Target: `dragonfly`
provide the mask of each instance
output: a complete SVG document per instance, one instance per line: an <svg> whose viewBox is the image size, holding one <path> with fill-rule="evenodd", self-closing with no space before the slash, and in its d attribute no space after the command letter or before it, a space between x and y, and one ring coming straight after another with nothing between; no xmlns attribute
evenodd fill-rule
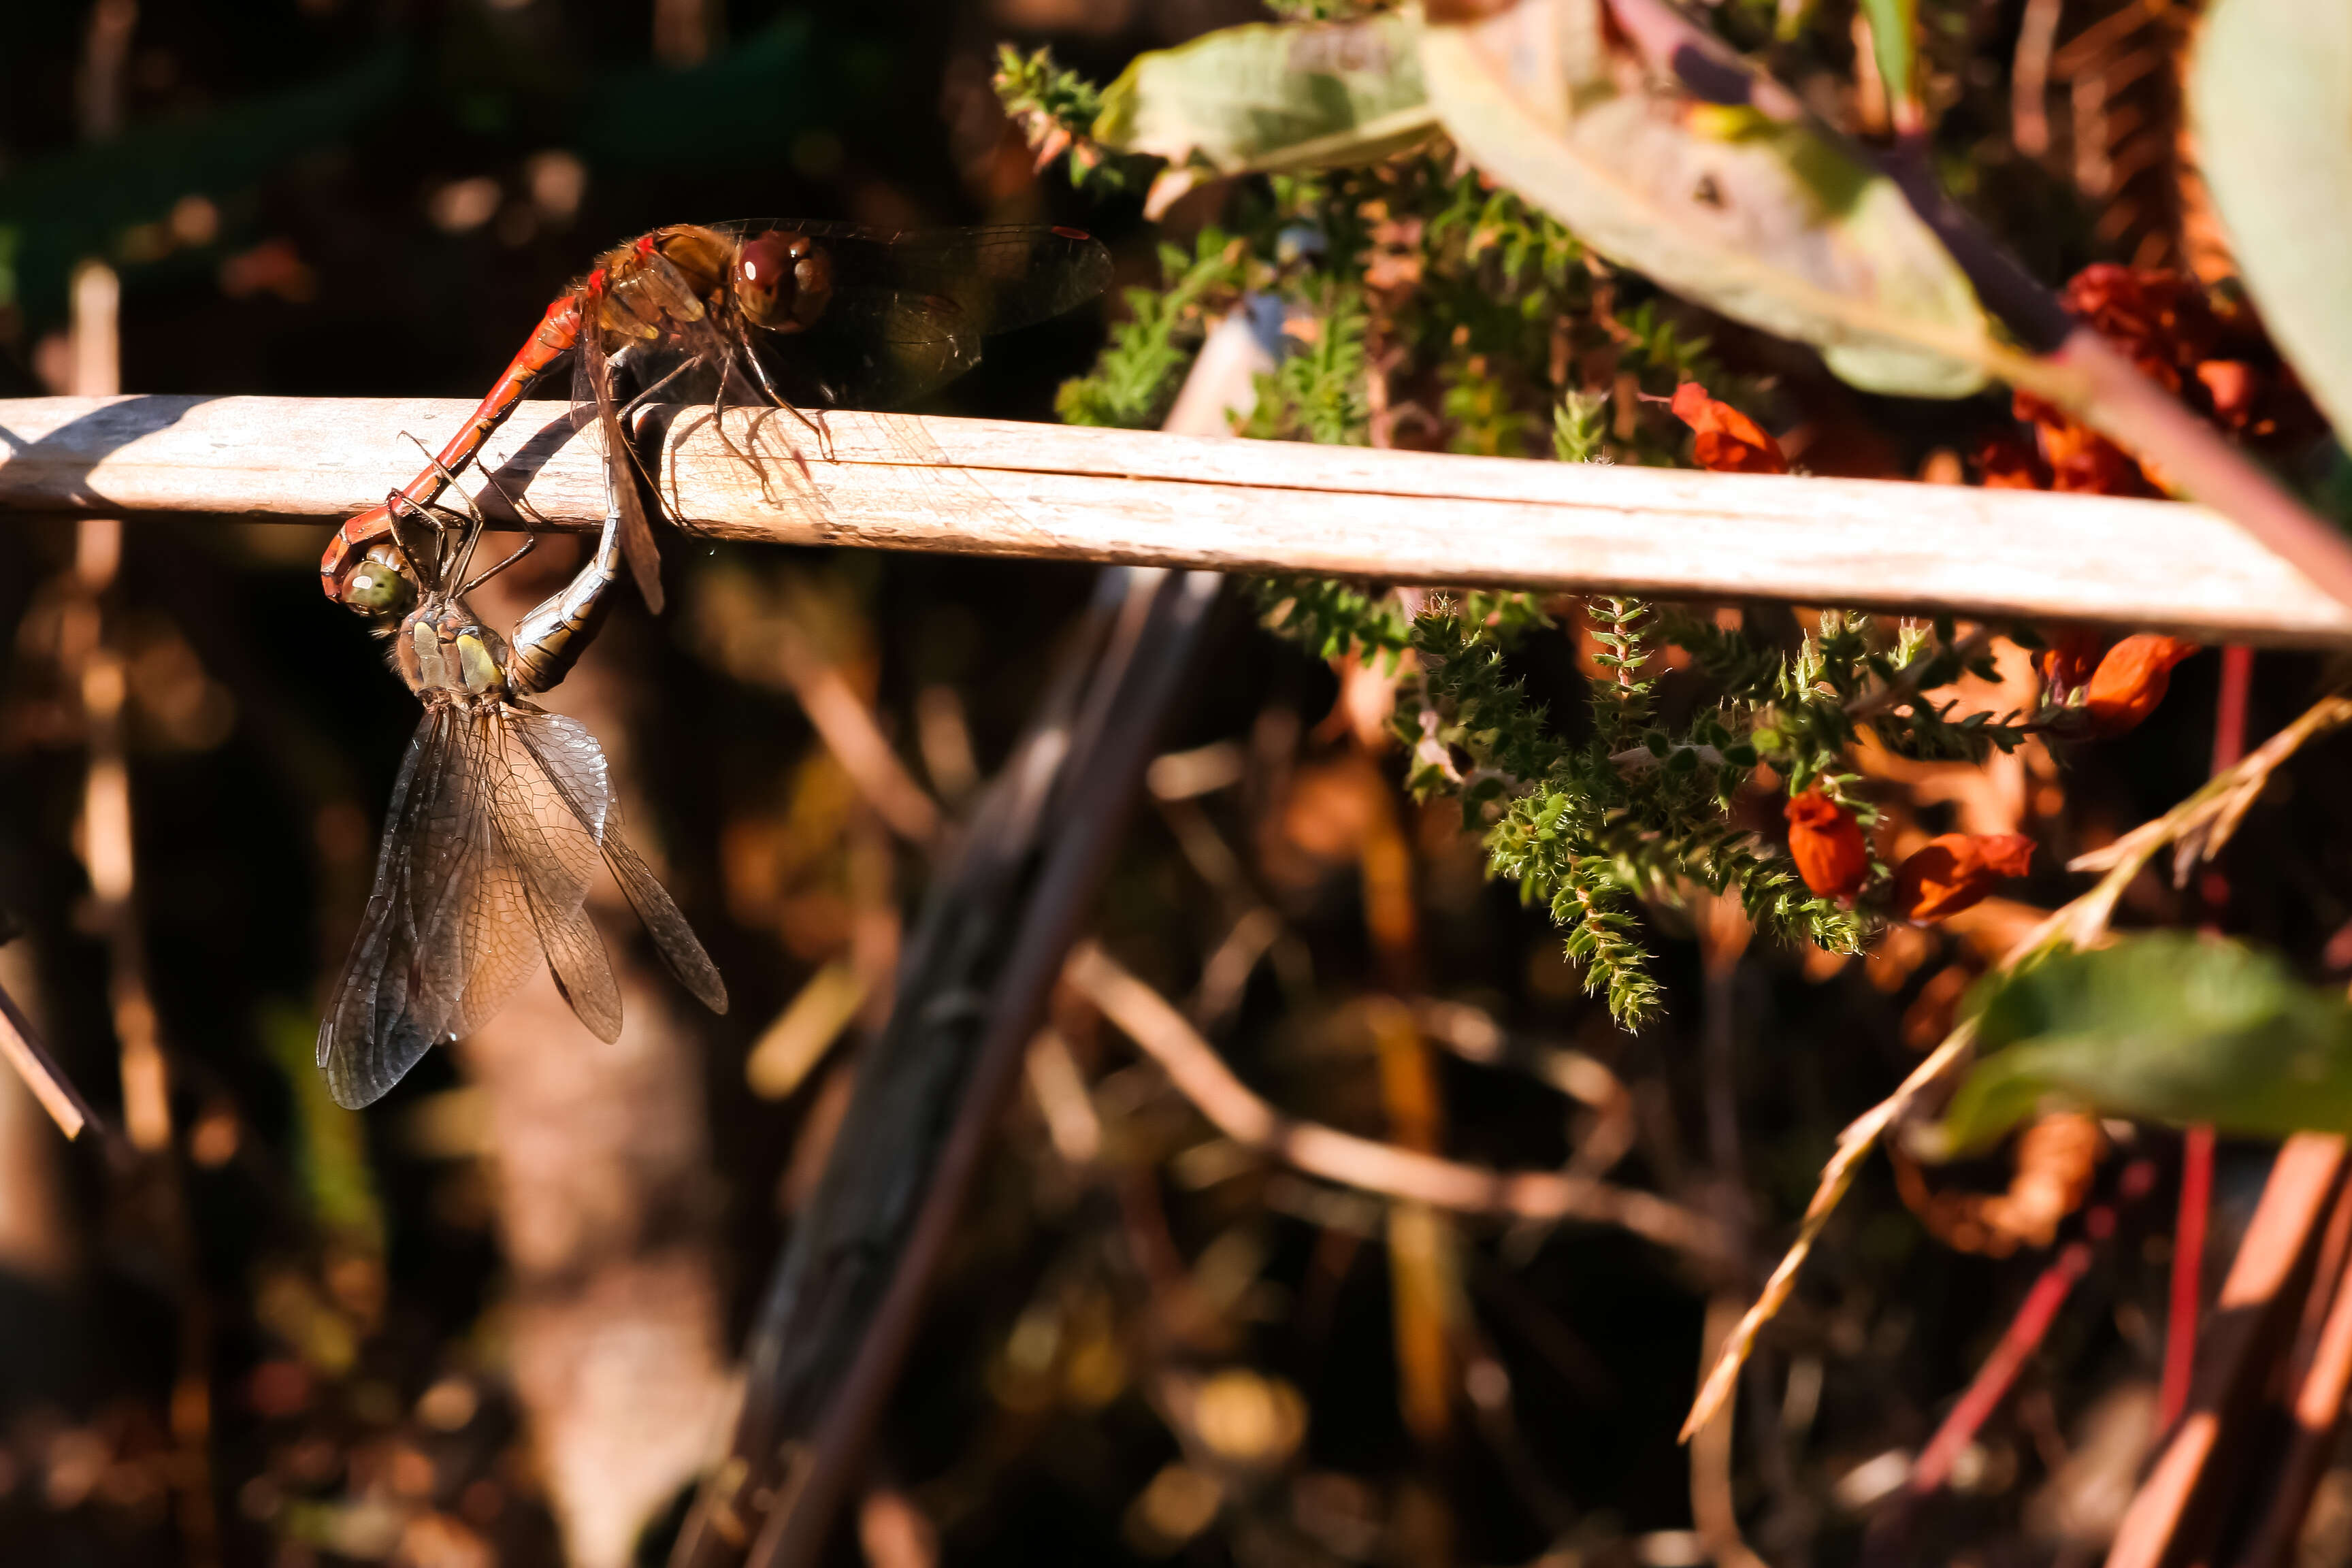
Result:
<svg viewBox="0 0 2352 1568"><path fill-rule="evenodd" d="M321 557L321 584L328 596L367 614L382 613L369 598L387 579L362 566L393 533L394 514L429 507L520 403L570 358L574 428L593 428L601 437L609 504L618 510L622 554L649 609L663 607L657 551L637 481L643 465L624 428L628 415L649 401L751 407L798 417L819 436L823 410L900 405L932 391L978 363L984 338L1061 315L1101 293L1111 273L1108 251L1082 230L1030 225L903 233L842 223L751 220L659 227L604 253L583 280L559 297L467 421L411 483L342 524ZM757 469L762 459L730 438L729 448Z"/></svg>
<svg viewBox="0 0 2352 1568"><path fill-rule="evenodd" d="M528 545L473 579L467 576L485 521L468 497L465 517L396 493L387 500L388 537L371 546L349 575L361 597L376 605L391 636L391 660L425 708L394 785L367 910L318 1034L317 1062L337 1103L356 1110L385 1095L433 1046L450 1043L494 1016L543 960L581 1022L609 1043L623 1023L619 986L584 904L599 862L609 868L674 976L716 1014L729 1005L724 982L684 916L625 837L603 751L584 726L528 700L561 681L593 636L622 573L621 511L610 506L596 552L568 584L519 620L509 642L484 625L466 595L526 553ZM445 489L456 474L437 469Z"/></svg>

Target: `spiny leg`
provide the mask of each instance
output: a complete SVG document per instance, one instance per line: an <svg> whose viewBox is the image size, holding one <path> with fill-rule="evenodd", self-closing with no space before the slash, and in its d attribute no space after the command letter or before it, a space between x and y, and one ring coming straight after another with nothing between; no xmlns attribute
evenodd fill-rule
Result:
<svg viewBox="0 0 2352 1568"><path fill-rule="evenodd" d="M425 592L437 590L442 581L442 542L447 530L429 504L419 503L401 489L388 492L384 505L388 524L395 545ZM426 538L418 526L420 520L430 524L435 531L430 539Z"/></svg>
<svg viewBox="0 0 2352 1568"><path fill-rule="evenodd" d="M411 437L443 483L446 494L455 494L468 521L456 559L441 574L444 582L462 579L468 567L479 538L487 526L487 520L472 496L457 483L457 475L443 463L439 458L425 449Z"/></svg>
<svg viewBox="0 0 2352 1568"><path fill-rule="evenodd" d="M665 375L630 398L628 402L621 405L619 412L624 417L630 416L640 406L649 401L654 395L697 364L699 361L689 359L683 362Z"/></svg>
<svg viewBox="0 0 2352 1568"><path fill-rule="evenodd" d="M775 407L790 413L810 430L819 442L820 455L829 461L834 460L829 433L821 421L783 395L774 384L751 344L743 328L738 324L738 337L745 356L759 382L761 389Z"/></svg>
<svg viewBox="0 0 2352 1568"><path fill-rule="evenodd" d="M495 472L477 459L476 468L487 484L524 525L525 540L517 550L461 586L457 592L460 598L509 568L536 548L541 533L530 524L530 514L516 493L509 490ZM474 539L488 526L477 502L454 482L456 476L436 458L428 456L428 462L443 481L445 493L454 490L465 506L464 515L441 506L426 504L422 510L436 515L436 522L444 516L461 525L470 522L475 528ZM467 544L467 563L471 561L472 539Z"/></svg>
<svg viewBox="0 0 2352 1568"><path fill-rule="evenodd" d="M713 403L713 421L723 446L740 461L757 471L760 466L755 456L736 443L727 429L723 419L729 406L728 393L730 381L736 374L733 363L734 349L727 345L723 350Z"/></svg>
<svg viewBox="0 0 2352 1568"><path fill-rule="evenodd" d="M507 557L499 561L464 584L458 591L459 598L469 595L477 588L517 563L536 548L541 537L537 531L527 531L522 544Z"/></svg>

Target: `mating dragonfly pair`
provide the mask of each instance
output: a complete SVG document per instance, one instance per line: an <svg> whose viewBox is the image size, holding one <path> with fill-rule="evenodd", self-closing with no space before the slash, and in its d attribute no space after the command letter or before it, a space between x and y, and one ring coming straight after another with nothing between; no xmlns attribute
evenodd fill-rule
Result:
<svg viewBox="0 0 2352 1568"><path fill-rule="evenodd" d="M413 481L341 526L320 562L328 596L374 618L392 637L392 661L425 709L394 787L367 912L320 1029L317 1060L338 1103L357 1109L383 1096L435 1045L449 1043L493 1016L543 959L582 1023L609 1042L622 1024L618 987L585 905L599 861L610 868L674 975L702 1003L723 1013L725 984L688 923L623 835L603 752L583 726L529 700L563 679L594 635L625 567L653 610L663 605L658 558L628 419L647 403L709 404L720 422L731 405L815 423L826 408L892 405L929 392L977 363L984 337L1060 315L1100 293L1110 271L1104 247L1076 229L1024 226L896 235L846 225L756 222L662 227L604 254L583 281L559 298L467 422ZM604 452L608 509L595 553L571 581L499 638L466 603L470 591L530 551L538 539L469 579L483 516L460 489L461 510L439 503L492 432L568 357L576 426L593 430ZM728 448L759 468L755 446Z"/></svg>

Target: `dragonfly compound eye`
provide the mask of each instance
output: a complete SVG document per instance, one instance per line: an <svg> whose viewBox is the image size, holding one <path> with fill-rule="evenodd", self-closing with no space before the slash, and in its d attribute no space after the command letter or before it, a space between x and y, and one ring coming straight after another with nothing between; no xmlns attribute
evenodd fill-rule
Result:
<svg viewBox="0 0 2352 1568"><path fill-rule="evenodd" d="M415 599L415 584L392 562L384 546L373 548L345 580L341 593L342 602L354 610L373 616L404 616Z"/></svg>
<svg viewBox="0 0 2352 1568"><path fill-rule="evenodd" d="M812 323L822 312L833 289L830 261L807 236L772 230L744 244L735 265L734 293L744 316L754 325L783 331L796 331Z"/></svg>

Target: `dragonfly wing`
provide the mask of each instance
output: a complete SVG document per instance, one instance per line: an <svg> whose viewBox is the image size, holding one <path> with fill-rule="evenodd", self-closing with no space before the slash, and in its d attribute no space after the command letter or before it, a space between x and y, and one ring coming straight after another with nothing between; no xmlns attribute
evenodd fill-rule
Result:
<svg viewBox="0 0 2352 1568"><path fill-rule="evenodd" d="M952 301L982 336L1008 331L1062 315L1102 293L1111 279L1111 258L1101 243L1079 231L1042 225L1002 226L906 231L826 221L753 220L718 226L744 239L771 230L801 233L819 242L829 255L836 288L852 287L939 297Z"/></svg>
<svg viewBox="0 0 2352 1568"><path fill-rule="evenodd" d="M599 846L604 860L654 941L667 966L688 991L716 1013L725 1014L729 1003L722 978L687 921L653 874L623 837L616 810L611 805L603 755L593 737L577 721L558 714L531 713L513 715L512 731L541 763L546 777L578 819L598 824Z"/></svg>
<svg viewBox="0 0 2352 1568"><path fill-rule="evenodd" d="M526 946L533 957L542 948L560 988L583 1023L606 1042L617 1038L623 1016L618 988L600 938L585 908L585 897L600 857L596 833L554 780L551 770L519 735L537 715L511 712L491 716L484 723L491 752L486 759L487 802L505 863L512 868L512 922L536 934ZM593 758L593 779L601 785L604 762L591 737L573 726ZM575 767L574 779L584 782L584 770Z"/></svg>
<svg viewBox="0 0 2352 1568"><path fill-rule="evenodd" d="M603 845L605 860L651 937L668 969L687 990L714 1013L724 1015L730 1003L722 978L688 923L653 873L622 837L615 823L609 826Z"/></svg>
<svg viewBox="0 0 2352 1568"><path fill-rule="evenodd" d="M568 716L519 708L504 716L509 732L522 742L569 813L601 845L610 809L610 770L600 744L583 723ZM592 850L583 877L592 874L594 856Z"/></svg>
<svg viewBox="0 0 2352 1568"><path fill-rule="evenodd" d="M388 808L374 885L352 952L320 1027L316 1058L337 1103L355 1110L384 1095L431 1047L454 1039L470 964L465 942L466 911L477 898L491 856L488 822L478 814L469 784L471 738L467 719L448 708L428 709L411 742Z"/></svg>
<svg viewBox="0 0 2352 1568"><path fill-rule="evenodd" d="M583 323L575 371L574 404L592 406L604 449L609 503L619 510L621 551L649 609L659 614L666 598L660 583L658 552L639 489L639 466L620 418L611 356L605 344L602 324L591 315Z"/></svg>
<svg viewBox="0 0 2352 1568"><path fill-rule="evenodd" d="M908 403L958 377L980 361L983 336L978 321L949 296L839 284L823 315L805 331L784 334L753 328L750 336L772 384L789 400L809 407L887 407Z"/></svg>

